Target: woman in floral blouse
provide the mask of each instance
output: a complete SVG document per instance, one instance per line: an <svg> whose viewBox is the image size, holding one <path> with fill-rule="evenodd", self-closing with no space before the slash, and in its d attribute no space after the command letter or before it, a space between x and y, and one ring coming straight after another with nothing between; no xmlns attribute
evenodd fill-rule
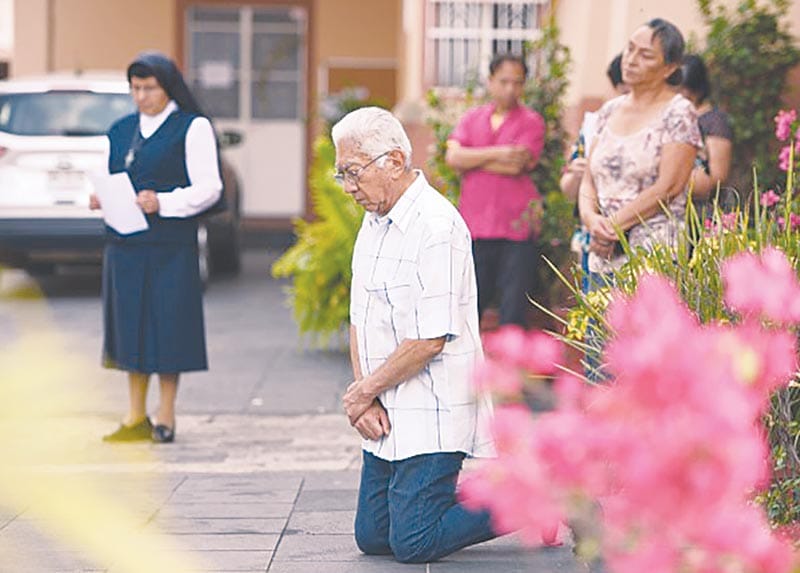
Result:
<svg viewBox="0 0 800 573"><path fill-rule="evenodd" d="M591 273L609 273L627 260L619 247L617 230L625 233L632 248L649 248L658 243L674 245L684 217L687 184L701 140L694 105L674 89L680 84L684 42L680 32L673 24L661 19L654 19L633 32L624 50L622 62L623 79L631 92L607 102L598 113L597 133L589 155L589 164L580 186L579 203L581 220L591 234L589 268Z"/></svg>

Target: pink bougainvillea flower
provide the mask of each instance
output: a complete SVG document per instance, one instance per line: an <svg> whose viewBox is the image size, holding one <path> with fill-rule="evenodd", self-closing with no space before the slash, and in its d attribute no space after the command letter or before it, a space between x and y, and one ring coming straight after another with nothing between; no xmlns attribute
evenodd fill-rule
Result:
<svg viewBox="0 0 800 573"><path fill-rule="evenodd" d="M524 366L530 373L538 375L550 375L554 373L558 364L562 363L563 353L563 347L562 343L546 333L538 331L530 331L527 335L527 344L529 351L524 362Z"/></svg>
<svg viewBox="0 0 800 573"><path fill-rule="evenodd" d="M760 258L749 252L741 253L726 260L722 266L722 274L725 286L724 299L727 305L738 312L764 317L779 323L800 322L800 287L792 265L781 251L771 247L764 250ZM753 277L760 277L757 285L753 282Z"/></svg>
<svg viewBox="0 0 800 573"><path fill-rule="evenodd" d="M483 346L487 355L496 360L522 366L521 365L525 358L528 349L526 347L526 331L521 326L515 325L506 325L497 330L483 335Z"/></svg>
<svg viewBox="0 0 800 573"><path fill-rule="evenodd" d="M506 365L490 358L475 366L472 376L473 384L476 390L483 392L490 392L507 396L517 396L522 392L524 381L521 372L515 368L510 368Z"/></svg>
<svg viewBox="0 0 800 573"><path fill-rule="evenodd" d="M736 226L737 222L737 217L736 213L726 213L721 216L721 222L723 229L730 230L734 230Z"/></svg>
<svg viewBox="0 0 800 573"><path fill-rule="evenodd" d="M800 215L794 213L790 213L790 221L791 229L796 230L800 225ZM777 223L780 230L785 230L786 226L786 219L782 216L777 217Z"/></svg>
<svg viewBox="0 0 800 573"><path fill-rule="evenodd" d="M790 156L791 150L791 146L788 145L783 147L779 153L778 162L779 169L783 171L788 171L789 167Z"/></svg>
<svg viewBox="0 0 800 573"><path fill-rule="evenodd" d="M723 265L727 304L743 314L743 321L724 325L702 325L663 276L644 275L633 297L616 296L606 312L612 334L604 355L614 379L600 386L579 385L576 377L562 374L556 378L557 408L534 418L525 407L499 406L493 428L499 457L485 463L462 482L460 497L467 507L489 509L497 532L519 530L523 540L533 544L550 543L561 522L588 524L580 536L598 545L612 573L728 572L788 573L795 564L790 545L768 528L763 509L752 503L752 494L767 485L770 474L769 449L760 421L773 391L785 384L797 367L795 338L787 331L773 326L800 320L800 286L783 252L768 248L759 256L749 253L737 255ZM527 362L527 346L540 346L535 336L515 334L510 345L501 345L503 362L490 352L497 367L510 369L518 379ZM771 328L759 322L762 317L773 321Z"/></svg>
<svg viewBox="0 0 800 573"><path fill-rule="evenodd" d="M781 141L785 141L791 137L792 130L791 130L793 122L797 119L797 111L793 109L789 111L782 110L778 112L774 119L776 125L775 134L776 138Z"/></svg>
<svg viewBox="0 0 800 573"><path fill-rule="evenodd" d="M760 198L760 204L765 207L770 207L776 204L780 201L780 196L772 190L768 190L768 191L762 194Z"/></svg>
<svg viewBox="0 0 800 573"><path fill-rule="evenodd" d="M459 486L459 499L469 510L490 509L492 516L492 525L499 534L517 531L526 542L537 545L543 542L554 544L561 542L559 536L553 537L553 533L565 519L559 492L548 479L546 468L533 457L533 442L536 432L529 409L517 406L503 406L498 409L492 428L497 444L498 458L482 465L475 471L465 476Z"/></svg>
<svg viewBox="0 0 800 573"><path fill-rule="evenodd" d="M789 169L791 157L791 145L786 145L781 150L778 157L779 163L779 168L783 171L788 171ZM796 166L800 155L800 139L795 144L794 156L793 158L795 167Z"/></svg>
<svg viewBox="0 0 800 573"><path fill-rule="evenodd" d="M734 330L729 330L729 335L721 339L725 346L724 352L729 353L728 362L731 368L732 378L747 386L753 387L765 405L770 393L777 388L787 383L796 370L797 364L795 357L796 346L794 337L785 331L776 331L763 329L758 324L748 321Z"/></svg>
<svg viewBox="0 0 800 573"><path fill-rule="evenodd" d="M800 228L800 215L799 215L795 213L790 213L790 221L791 227L793 230L798 228L799 226Z"/></svg>
<svg viewBox="0 0 800 573"><path fill-rule="evenodd" d="M483 340L484 349L489 356L501 362L527 370L530 374L539 375L549 375L556 371L556 365L560 362L563 351L562 344L553 337L538 331L527 331L516 325L506 325L495 331L484 335Z"/></svg>

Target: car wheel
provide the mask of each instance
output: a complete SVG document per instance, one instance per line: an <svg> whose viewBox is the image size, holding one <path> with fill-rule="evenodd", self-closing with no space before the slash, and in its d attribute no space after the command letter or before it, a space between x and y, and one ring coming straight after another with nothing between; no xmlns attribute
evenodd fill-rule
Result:
<svg viewBox="0 0 800 573"><path fill-rule="evenodd" d="M210 252L208 238L208 232L206 226L202 224L198 227L197 235L198 253L198 263L200 279L204 288L208 284L210 277Z"/></svg>
<svg viewBox="0 0 800 573"><path fill-rule="evenodd" d="M211 236L209 242L209 246L212 269L215 274L226 274L235 275L240 271L241 263L240 243L238 230L235 225L226 225L224 226L216 226L210 231Z"/></svg>

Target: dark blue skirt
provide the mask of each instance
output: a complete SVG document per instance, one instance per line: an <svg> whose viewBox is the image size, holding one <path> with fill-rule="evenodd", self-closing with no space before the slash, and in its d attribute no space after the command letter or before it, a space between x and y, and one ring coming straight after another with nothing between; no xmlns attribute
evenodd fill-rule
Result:
<svg viewBox="0 0 800 573"><path fill-rule="evenodd" d="M104 337L104 363L107 367L142 373L177 373L207 369L207 361L202 301L202 285L200 280L196 244L159 244L147 243L131 244L108 242L105 249L103 271Z"/></svg>

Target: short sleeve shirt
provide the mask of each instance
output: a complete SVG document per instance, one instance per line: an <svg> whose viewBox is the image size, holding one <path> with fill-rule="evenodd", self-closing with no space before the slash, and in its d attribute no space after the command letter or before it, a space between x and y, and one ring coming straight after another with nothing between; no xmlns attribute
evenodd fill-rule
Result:
<svg viewBox="0 0 800 573"><path fill-rule="evenodd" d="M361 371L366 377L381 366L403 341L446 337L445 348L416 375L381 394L378 398L387 411L393 429L379 441L364 440L363 449L389 462L427 453L459 452L478 457L491 456L494 451L487 424L492 409L488 398L474 394L470 378L475 362L483 357L478 327L477 292L469 231L460 215L450 202L428 184L421 172L386 216L366 213L355 244L352 264L351 323L355 327Z"/></svg>
<svg viewBox="0 0 800 573"><path fill-rule="evenodd" d="M733 132L728 115L717 108L713 108L698 116L698 124L703 142L703 147L699 150L696 162L708 172L708 167L709 155L706 141L710 136L733 141Z"/></svg>
<svg viewBox="0 0 800 573"><path fill-rule="evenodd" d="M702 143L695 110L692 104L681 95L675 95L657 117L639 131L624 136L616 134L608 125L609 119L617 107L629 96L625 95L609 101L599 110L597 132L589 160L589 167L597 192L601 213L608 217L636 198L640 193L654 184L658 178L662 147L671 143L684 143L699 148ZM660 243L674 245L684 220L687 195L686 190L667 205L672 217L661 211L645 222L630 229L628 239L632 247L651 248L653 244ZM589 269L594 272L607 272L622 265L626 260L624 254L607 261L590 252Z"/></svg>
<svg viewBox="0 0 800 573"><path fill-rule="evenodd" d="M733 131L727 114L717 108L712 108L698 117L698 124L703 139L710 137L717 137L729 140L733 140Z"/></svg>
<svg viewBox="0 0 800 573"><path fill-rule="evenodd" d="M462 178L459 208L474 239L504 239L523 241L530 237L531 231L525 216L531 201L541 197L528 172L515 176L497 174L481 169L475 169L465 172ZM490 103L469 110L459 122L449 138L463 147L486 147L504 145L522 145L528 148L532 158L538 159L543 149L545 130L544 119L537 113L524 106L520 105L509 111L501 125L495 131L491 125L491 117L495 109L494 104Z"/></svg>

